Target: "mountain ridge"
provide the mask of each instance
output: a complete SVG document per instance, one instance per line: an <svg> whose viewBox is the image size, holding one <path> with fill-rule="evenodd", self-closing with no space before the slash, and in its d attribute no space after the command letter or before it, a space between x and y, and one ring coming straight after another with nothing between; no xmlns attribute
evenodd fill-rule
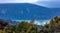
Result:
<svg viewBox="0 0 60 33"><path fill-rule="evenodd" d="M60 10L59 9L57 13L54 12L56 11L56 9L45 8L47 7L39 6L40 5L30 4L30 3L23 3L23 4L22 3L21 4L18 4L16 3L16 4L0 4L0 11L3 10L3 12L2 13L0 12L0 14L1 15L0 18L3 18L3 19L13 19L13 20L30 20L30 19L34 18L34 19L39 20L41 19L43 20L43 19L49 19L52 18L57 15ZM7 11L5 12L5 10L4 9L7 9ZM55 13L55 14L54 13ZM58 15L59 16L59 15ZM3 16L3 17L2 17Z"/></svg>

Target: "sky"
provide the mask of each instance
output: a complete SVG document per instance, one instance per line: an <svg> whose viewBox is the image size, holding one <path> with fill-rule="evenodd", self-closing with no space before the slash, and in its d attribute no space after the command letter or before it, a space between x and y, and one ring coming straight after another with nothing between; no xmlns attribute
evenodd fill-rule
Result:
<svg viewBox="0 0 60 33"><path fill-rule="evenodd" d="M38 4L46 7L53 8L60 8L60 0L41 0L36 3Z"/></svg>
<svg viewBox="0 0 60 33"><path fill-rule="evenodd" d="M60 0L0 0L0 3L30 3L37 4L38 5L47 7L52 8L60 8Z"/></svg>

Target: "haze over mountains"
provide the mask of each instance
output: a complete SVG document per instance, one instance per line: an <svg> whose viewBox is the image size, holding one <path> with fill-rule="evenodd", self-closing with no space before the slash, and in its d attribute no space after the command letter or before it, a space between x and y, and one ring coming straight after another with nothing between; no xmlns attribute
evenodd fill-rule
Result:
<svg viewBox="0 0 60 33"><path fill-rule="evenodd" d="M13 3L7 4L9 3L5 4L0 4L0 18L2 19L6 19L19 20L29 20L33 18L37 20L42 20L40 19L44 20L48 20L56 16L60 16L60 8L47 8L42 6L34 5L36 4L23 3Z"/></svg>

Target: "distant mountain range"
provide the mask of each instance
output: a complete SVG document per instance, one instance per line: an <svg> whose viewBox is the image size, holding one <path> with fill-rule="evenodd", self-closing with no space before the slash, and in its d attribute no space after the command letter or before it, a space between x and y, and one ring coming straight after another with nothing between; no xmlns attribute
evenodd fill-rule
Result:
<svg viewBox="0 0 60 33"><path fill-rule="evenodd" d="M1 21L5 23L5 22L9 24L15 25L19 23L18 21L6 20L0 19L0 23Z"/></svg>
<svg viewBox="0 0 60 33"><path fill-rule="evenodd" d="M0 18L5 19L20 20L29 20L33 18L37 20L43 19L41 20L47 20L54 17L55 16L60 16L60 8L47 8L42 6L34 5L36 4L24 3L12 3L10 4L0 4Z"/></svg>

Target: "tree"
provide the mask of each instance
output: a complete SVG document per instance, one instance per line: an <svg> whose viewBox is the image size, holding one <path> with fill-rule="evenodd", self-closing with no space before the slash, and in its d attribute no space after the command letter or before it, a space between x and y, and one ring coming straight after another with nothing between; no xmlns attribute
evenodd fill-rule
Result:
<svg viewBox="0 0 60 33"><path fill-rule="evenodd" d="M33 24L34 23L34 19L31 19L30 23Z"/></svg>
<svg viewBox="0 0 60 33"><path fill-rule="evenodd" d="M58 23L58 19L59 19L57 15L55 18L54 16L54 20L57 24Z"/></svg>
<svg viewBox="0 0 60 33"><path fill-rule="evenodd" d="M15 27L16 26L9 24L4 28L5 32L6 33L13 33L14 30L15 32Z"/></svg>
<svg viewBox="0 0 60 33"><path fill-rule="evenodd" d="M6 22L2 20L0 20L0 30L3 30L4 29L7 24L8 26L8 22Z"/></svg>
<svg viewBox="0 0 60 33"><path fill-rule="evenodd" d="M55 20L51 19L50 24L51 27L55 26L54 25L54 21Z"/></svg>
<svg viewBox="0 0 60 33"><path fill-rule="evenodd" d="M23 31L26 32L26 31L29 27L31 24L27 22L23 21L21 21L18 25L16 31L23 32Z"/></svg>

